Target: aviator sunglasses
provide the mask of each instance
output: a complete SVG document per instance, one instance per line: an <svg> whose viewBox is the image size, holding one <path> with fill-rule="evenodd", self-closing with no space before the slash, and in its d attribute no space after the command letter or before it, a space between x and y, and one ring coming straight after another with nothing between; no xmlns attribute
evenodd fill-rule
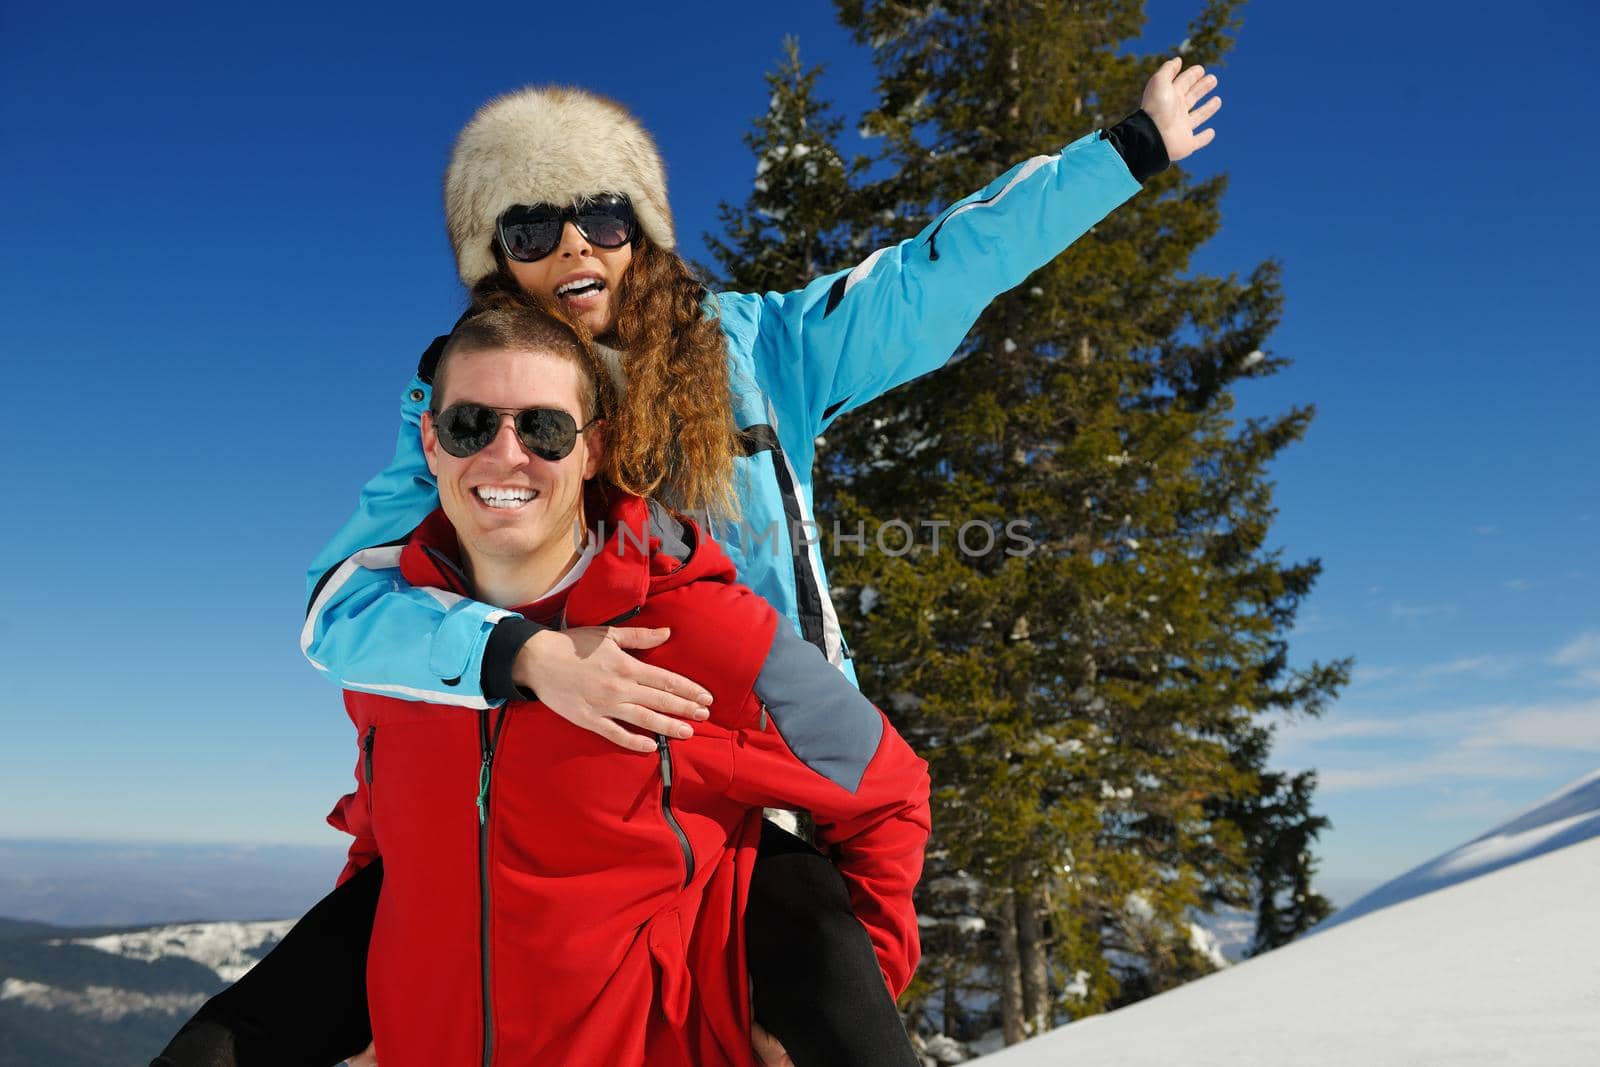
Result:
<svg viewBox="0 0 1600 1067"><path fill-rule="evenodd" d="M440 445L447 453L458 458L467 458L485 449L498 435L502 416L511 416L516 435L523 446L542 459L553 462L563 459L572 452L579 434L601 420L599 414L580 427L568 412L554 408L499 409L473 402L460 402L448 407L434 417L435 432Z"/></svg>
<svg viewBox="0 0 1600 1067"><path fill-rule="evenodd" d="M630 202L626 197L607 194L590 198L575 205L559 206L549 204L515 205L507 209L497 220L498 238L507 257L519 262L535 262L549 255L559 245L564 224L570 221L587 241L602 249L616 249L634 240L637 235L637 220Z"/></svg>

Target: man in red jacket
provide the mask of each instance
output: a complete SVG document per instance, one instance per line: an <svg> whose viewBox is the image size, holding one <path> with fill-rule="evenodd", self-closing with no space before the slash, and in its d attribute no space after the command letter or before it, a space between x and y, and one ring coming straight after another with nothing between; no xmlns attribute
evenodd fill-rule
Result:
<svg viewBox="0 0 1600 1067"><path fill-rule="evenodd" d="M905 989L920 954L913 895L929 830L927 770L882 715L761 598L736 582L731 562L693 523L601 483L606 427L599 417L610 386L592 350L563 323L522 301L506 300L464 319L444 352L421 436L442 504L395 552L406 580L449 603L468 596L561 626L669 626L674 637L640 658L697 680L713 694L710 716L687 737L657 734L654 754L628 752L527 700L481 711L347 690L346 705L361 740L357 791L342 800L329 820L354 836L346 878L381 855L385 876L369 954L367 995L381 1067L416 1064L754 1066L742 917L764 807L802 808L814 816L818 847L832 855L893 995Z"/></svg>

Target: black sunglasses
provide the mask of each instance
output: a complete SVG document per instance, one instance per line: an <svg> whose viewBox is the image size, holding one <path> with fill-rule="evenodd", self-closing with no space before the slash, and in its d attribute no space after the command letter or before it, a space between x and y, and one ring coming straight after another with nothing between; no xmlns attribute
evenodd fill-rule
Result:
<svg viewBox="0 0 1600 1067"><path fill-rule="evenodd" d="M627 197L607 194L594 197L572 206L558 206L550 204L516 205L503 212L497 221L497 233L502 248L508 257L519 262L535 262L549 255L559 245L564 224L571 221L586 240L603 249L615 249L635 240L638 232L637 218Z"/></svg>
<svg viewBox="0 0 1600 1067"><path fill-rule="evenodd" d="M467 458L486 448L498 436L502 416L512 416L515 434L526 449L547 461L558 461L572 453L579 434L601 420L598 414L580 428L568 412L554 408L499 409L473 402L461 402L450 406L434 416L435 432L440 445L447 453L458 458Z"/></svg>

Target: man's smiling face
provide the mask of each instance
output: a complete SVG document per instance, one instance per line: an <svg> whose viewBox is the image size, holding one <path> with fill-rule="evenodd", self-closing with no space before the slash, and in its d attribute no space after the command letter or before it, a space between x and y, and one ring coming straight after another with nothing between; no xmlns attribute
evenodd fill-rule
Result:
<svg viewBox="0 0 1600 1067"><path fill-rule="evenodd" d="M522 559L545 552L570 551L583 534L574 528L580 521L584 482L599 470L602 444L597 426L579 435L571 453L558 461L546 460L528 450L517 437L511 417L502 417L495 437L484 449L464 458L451 455L440 446L434 418L425 412L422 422L422 443L429 467L437 479L441 504L457 534L469 563L474 554L513 566ZM546 353L499 349L461 351L448 356L448 371L438 385L447 394L436 398L434 406L441 412L456 403L473 402L497 409L553 408L567 412L580 427L590 420L581 398L582 372L572 360Z"/></svg>

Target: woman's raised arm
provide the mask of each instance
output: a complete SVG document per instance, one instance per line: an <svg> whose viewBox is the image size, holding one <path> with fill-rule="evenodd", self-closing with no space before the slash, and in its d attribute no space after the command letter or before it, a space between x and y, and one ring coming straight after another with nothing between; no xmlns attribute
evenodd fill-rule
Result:
<svg viewBox="0 0 1600 1067"><path fill-rule="evenodd" d="M791 293L726 294L718 298L730 334L741 335L752 351L757 375L797 440L814 438L837 416L947 362L987 305L1058 255L1140 189L1148 178L1211 142L1212 131L1193 132L1220 107L1220 98L1199 103L1216 85L1216 77L1173 58L1147 81L1141 109L1110 128L1085 135L1056 153L1027 159L941 213L917 236L874 252L855 267L820 278Z"/></svg>

